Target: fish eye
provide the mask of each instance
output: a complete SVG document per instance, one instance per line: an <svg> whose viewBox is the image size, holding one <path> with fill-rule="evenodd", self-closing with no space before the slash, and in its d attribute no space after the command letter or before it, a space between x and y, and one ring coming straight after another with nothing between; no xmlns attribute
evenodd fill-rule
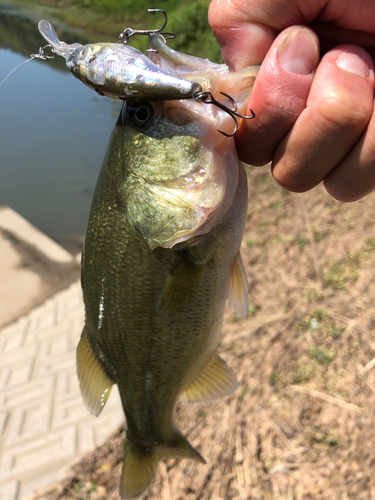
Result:
<svg viewBox="0 0 375 500"><path fill-rule="evenodd" d="M152 125L154 116L155 114L155 110L151 103L146 101L144 102L133 102L127 105L127 112L129 117L132 124L138 127L148 127Z"/></svg>

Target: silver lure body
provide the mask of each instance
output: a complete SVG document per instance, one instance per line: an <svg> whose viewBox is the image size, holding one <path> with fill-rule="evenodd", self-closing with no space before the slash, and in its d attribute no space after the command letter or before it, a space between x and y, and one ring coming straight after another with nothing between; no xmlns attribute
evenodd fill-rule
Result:
<svg viewBox="0 0 375 500"><path fill-rule="evenodd" d="M41 20L38 25L38 29L47 42L51 45L53 52L65 58L67 66L74 76L101 95L123 100L140 98L144 100L175 100L191 98L201 90L201 85L175 75L171 72L165 71L159 67L140 51L130 46L119 43L100 43L84 45L78 43L68 44L60 40L51 24L47 21Z"/></svg>

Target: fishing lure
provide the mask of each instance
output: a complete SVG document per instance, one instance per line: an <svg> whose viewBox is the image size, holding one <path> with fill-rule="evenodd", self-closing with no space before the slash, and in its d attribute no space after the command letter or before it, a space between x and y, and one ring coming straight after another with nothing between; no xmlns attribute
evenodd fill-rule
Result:
<svg viewBox="0 0 375 500"><path fill-rule="evenodd" d="M123 100L139 98L143 100L172 100L192 98L197 92L201 92L202 88L198 83L181 78L162 70L145 55L138 50L124 43L133 34L140 34L133 30L120 35L122 42L118 43L100 43L84 45L78 43L68 44L60 40L51 24L47 21L41 20L38 25L40 33L50 45L53 52L65 58L67 66L74 76L101 95ZM152 32L159 32L159 30L152 30Z"/></svg>
<svg viewBox="0 0 375 500"><path fill-rule="evenodd" d="M161 52L168 57L167 51L175 52L171 49L167 49L166 40L176 36L172 33L163 32L167 22L167 14L161 9L147 9L153 13L162 13L165 19L162 28L151 30L135 30L127 27L119 36L118 43L100 43L84 45L78 43L68 44L60 40L51 24L45 20L41 20L38 25L38 29L51 48L52 52L65 58L67 66L74 76L99 94L122 100L162 101L171 100L190 99L207 104L211 104L230 115L234 122L234 131L229 134L219 130L224 136L231 137L237 132L238 126L237 118L251 119L256 116L251 110L251 115L247 116L238 113L235 101L227 94L221 92L231 103L231 108L215 99L210 89L204 89L201 83L177 75L173 67L167 70L161 69L153 57L153 53ZM136 35L149 35L149 57L128 44L130 37ZM222 66L227 73L228 69L225 65L213 65L218 67ZM179 55L189 60L193 56L185 56Z"/></svg>

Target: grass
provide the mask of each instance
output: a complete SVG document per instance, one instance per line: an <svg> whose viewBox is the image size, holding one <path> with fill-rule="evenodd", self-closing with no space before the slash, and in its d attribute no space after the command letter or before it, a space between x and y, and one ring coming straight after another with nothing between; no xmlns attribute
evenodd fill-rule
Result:
<svg viewBox="0 0 375 500"><path fill-rule="evenodd" d="M120 33L127 27L135 29L156 29L162 26L164 19L162 14L153 14L148 12L148 8L160 8L166 11L168 18L168 23L165 30L176 34L176 38L167 43L176 50L217 62L222 62L219 46L208 24L207 13L210 0L139 0L135 2L127 0L40 0L36 6L34 0L6 0L11 4L34 8L42 6L53 18L61 21L72 27L81 28L100 33L105 34L107 41L116 41ZM133 36L130 44L143 51L147 48L147 37ZM94 38L95 34L90 34L91 42L102 41ZM73 42L67 39L68 44Z"/></svg>
<svg viewBox="0 0 375 500"><path fill-rule="evenodd" d="M342 289L348 284L355 282L359 278L358 260L357 255L352 255L343 260L332 260L326 263L322 269L322 275L324 284L338 290Z"/></svg>
<svg viewBox="0 0 375 500"><path fill-rule="evenodd" d="M256 246L260 246L262 245L262 241L260 240L249 239L246 241L246 245L251 248L252 247Z"/></svg>
<svg viewBox="0 0 375 500"><path fill-rule="evenodd" d="M317 347L313 346L314 347L311 347L309 351L313 359L315 359L318 363L323 364L327 364L331 363L334 358L334 354L331 352L326 351Z"/></svg>

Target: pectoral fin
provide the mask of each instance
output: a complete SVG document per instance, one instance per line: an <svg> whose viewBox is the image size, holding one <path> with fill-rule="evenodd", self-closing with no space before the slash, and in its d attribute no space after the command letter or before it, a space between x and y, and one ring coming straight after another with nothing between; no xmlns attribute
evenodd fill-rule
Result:
<svg viewBox="0 0 375 500"><path fill-rule="evenodd" d="M231 394L238 388L238 383L235 375L222 358L217 353L205 368L189 385L182 394L182 400L191 403L195 403L217 399Z"/></svg>
<svg viewBox="0 0 375 500"><path fill-rule="evenodd" d="M168 279L158 303L158 310L170 313L177 312L189 305L196 293L196 291L203 274L206 267L206 263L201 264L194 261L187 256L182 258L173 271L171 275Z"/></svg>
<svg viewBox="0 0 375 500"><path fill-rule="evenodd" d="M238 252L237 256L232 265L229 278L229 292L228 297L229 305L243 318L247 317L249 307L248 302L248 283L246 274L240 253Z"/></svg>
<svg viewBox="0 0 375 500"><path fill-rule="evenodd" d="M95 353L90 346L87 340L84 329L82 333L80 341L77 348L77 372L80 383L81 393L86 406L91 413L98 416L103 408L110 394L113 382L103 369Z"/></svg>

